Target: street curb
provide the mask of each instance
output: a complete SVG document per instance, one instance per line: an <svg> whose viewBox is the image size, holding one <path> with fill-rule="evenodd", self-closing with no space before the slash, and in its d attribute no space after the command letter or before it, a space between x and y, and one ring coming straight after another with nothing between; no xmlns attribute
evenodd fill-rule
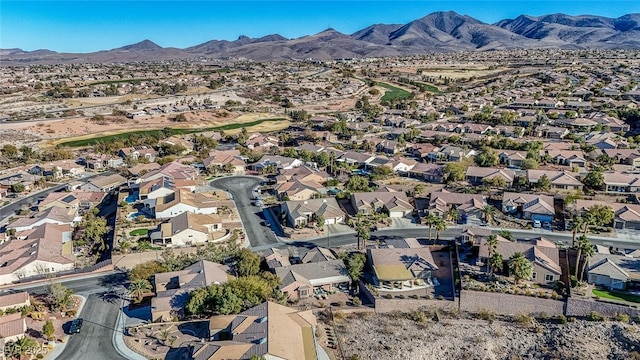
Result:
<svg viewBox="0 0 640 360"><path fill-rule="evenodd" d="M52 356L56 356L51 359L57 359L60 355L65 349L70 337L67 333L65 335L67 339L65 342L57 343L57 341L54 347L53 352L49 353L47 357ZM79 318L82 311L87 300L88 299L84 296L76 294L73 295L78 297L82 300L81 301L76 314L76 319L78 316Z"/></svg>
<svg viewBox="0 0 640 360"><path fill-rule="evenodd" d="M121 321L124 314L124 299L122 305L118 312L118 315L116 321L116 329L113 331L112 342L114 348L118 353L118 354L127 359L134 360L146 360L147 358L137 353L129 348L126 344L124 340L124 325L125 321Z"/></svg>

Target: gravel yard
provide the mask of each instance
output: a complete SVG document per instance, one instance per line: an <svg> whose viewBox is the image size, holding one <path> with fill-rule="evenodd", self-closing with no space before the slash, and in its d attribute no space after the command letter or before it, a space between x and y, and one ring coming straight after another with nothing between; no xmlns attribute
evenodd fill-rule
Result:
<svg viewBox="0 0 640 360"><path fill-rule="evenodd" d="M434 321L434 312L397 313L382 314L367 313L341 314L335 317L337 337L341 342L346 359L578 359L582 360L611 359L640 359L640 326L616 321L594 322L579 320L565 324L557 324L553 319L539 324L534 318L531 322L525 321L494 321L463 319L440 315L440 321Z"/></svg>

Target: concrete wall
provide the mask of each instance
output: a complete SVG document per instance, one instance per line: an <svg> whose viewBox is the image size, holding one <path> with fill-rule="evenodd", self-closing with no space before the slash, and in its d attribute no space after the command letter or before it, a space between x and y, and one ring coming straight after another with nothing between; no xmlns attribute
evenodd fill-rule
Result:
<svg viewBox="0 0 640 360"><path fill-rule="evenodd" d="M476 312L483 309L489 310L499 314L538 313L545 313L549 315L556 315L563 314L564 310L564 301L548 299L519 295L515 295L499 293L474 291L470 290L462 290L460 298L460 311Z"/></svg>
<svg viewBox="0 0 640 360"><path fill-rule="evenodd" d="M419 299L406 298L404 299L393 299L377 298L375 304L375 312L381 313L395 311L399 310L403 311L416 310L425 307L430 308L432 307L450 310L457 310L457 302L449 300Z"/></svg>

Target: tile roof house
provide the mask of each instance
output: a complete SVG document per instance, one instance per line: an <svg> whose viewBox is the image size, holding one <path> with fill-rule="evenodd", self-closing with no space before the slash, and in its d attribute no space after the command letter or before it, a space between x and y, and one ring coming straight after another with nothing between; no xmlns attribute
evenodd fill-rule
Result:
<svg viewBox="0 0 640 360"><path fill-rule="evenodd" d="M640 259L627 256L607 254L601 254L597 253L588 259L587 272L587 278L589 283L615 290L626 290L630 283L640 283Z"/></svg>
<svg viewBox="0 0 640 360"><path fill-rule="evenodd" d="M276 155L264 155L259 161L255 163L250 165L253 169L258 170L273 165L278 169L290 169L301 166L304 164L302 160Z"/></svg>
<svg viewBox="0 0 640 360"><path fill-rule="evenodd" d="M500 163L507 166L522 167L523 162L527 159L527 152L525 151L509 150L505 150L498 154L499 159Z"/></svg>
<svg viewBox="0 0 640 360"><path fill-rule="evenodd" d="M17 240L11 240L0 245L0 284L7 284L27 277L75 269L75 258L72 254L71 226L67 225L50 224L46 223L35 228L16 233Z"/></svg>
<svg viewBox="0 0 640 360"><path fill-rule="evenodd" d="M226 266L204 260L201 260L193 264L183 270L170 272L160 273L154 275L154 288L156 295L152 299L151 305L152 321L170 321L176 313L182 311L184 304L188 298L187 294L195 289L202 288L215 284L223 284L234 277L228 274L229 268Z"/></svg>
<svg viewBox="0 0 640 360"><path fill-rule="evenodd" d="M100 204L106 196L106 194L102 192L87 192L75 190L70 192L54 192L49 194L49 195L39 202L37 206L39 211L45 210L51 207L58 207L77 210L82 209L87 209L92 208Z"/></svg>
<svg viewBox="0 0 640 360"><path fill-rule="evenodd" d="M325 220L325 224L339 224L344 222L345 215L339 206L335 198L321 198L319 199L312 199L300 201L287 201L283 203L283 211L285 212L288 224L293 227L305 226L309 223L313 221L313 215L322 215Z"/></svg>
<svg viewBox="0 0 640 360"><path fill-rule="evenodd" d="M317 293L329 292L336 290L348 290L350 281L344 262L340 259L335 259L331 260L319 261L316 262L310 261L299 264L287 265L272 269L281 280L279 288L290 300L302 299L310 297Z"/></svg>
<svg viewBox="0 0 640 360"><path fill-rule="evenodd" d="M5 345L10 342L15 341L19 339L24 337L27 330L26 319L22 317L21 313L17 311L17 313L0 316L0 334L2 334L2 340Z"/></svg>
<svg viewBox="0 0 640 360"><path fill-rule="evenodd" d="M149 146L137 146L133 147L123 148L118 151L118 156L125 158L130 158L134 160L137 160L142 157L147 159L148 161L153 162L158 155L156 150Z"/></svg>
<svg viewBox="0 0 640 360"><path fill-rule="evenodd" d="M289 169L281 169L279 173L276 177L276 182L278 183L290 181L296 179L302 181L310 181L322 184L329 180L331 176L327 172L320 170L307 166L302 166Z"/></svg>
<svg viewBox="0 0 640 360"><path fill-rule="evenodd" d="M510 214L521 214L522 218L529 220L538 220L542 222L547 221L552 221L555 216L554 198L550 196L539 194L530 194L507 192L503 192L502 208L502 212Z"/></svg>
<svg viewBox="0 0 640 360"><path fill-rule="evenodd" d="M224 315L212 317L209 322L209 341L197 342L191 345L190 359L197 360L223 360L230 359L247 360L256 358L294 360L302 359L309 360L319 359L315 335L316 319L311 310L305 310L301 311L271 302L266 302L235 315Z"/></svg>
<svg viewBox="0 0 640 360"><path fill-rule="evenodd" d="M440 164L427 163L417 162L409 171L409 176L425 180L426 181L436 183L440 183L443 181L444 171L444 165Z"/></svg>
<svg viewBox="0 0 640 360"><path fill-rule="evenodd" d="M432 285L432 272L438 269L438 268L428 247L408 247L404 248L388 247L386 248L371 248L367 249L367 256L372 269L374 277L373 281L375 286L381 289L410 290L422 287L427 287Z"/></svg>
<svg viewBox="0 0 640 360"><path fill-rule="evenodd" d="M605 191L611 193L635 193L640 192L640 174L627 173L611 172L603 173L604 184L605 186Z"/></svg>
<svg viewBox="0 0 640 360"><path fill-rule="evenodd" d="M466 175L466 180L470 183L474 185L478 185L484 183L488 181L495 181L499 179L504 182L506 187L511 187L515 178L516 174L514 170L501 168L479 167L472 166L467 168Z"/></svg>
<svg viewBox="0 0 640 360"><path fill-rule="evenodd" d="M127 179L118 174L114 174L110 175L99 175L92 178L86 183L80 186L80 190L92 192L109 192L113 190L126 183Z"/></svg>
<svg viewBox="0 0 640 360"><path fill-rule="evenodd" d="M58 207L51 207L34 214L30 217L26 217L18 218L5 226L8 229L13 229L16 231L23 231L37 227L44 224L56 224L61 225L65 224L75 226L81 222L82 220L75 209L69 209Z"/></svg>
<svg viewBox="0 0 640 360"><path fill-rule="evenodd" d="M549 156L552 160L552 161L558 164L573 167L579 167L584 168L587 164L586 158L584 154L581 150L551 149L544 149L540 151L540 157Z"/></svg>
<svg viewBox="0 0 640 360"><path fill-rule="evenodd" d="M272 147L277 147L279 144L279 139L275 137L270 136L259 133L254 133L249 136L245 143L248 149L262 149L266 150Z"/></svg>
<svg viewBox="0 0 640 360"><path fill-rule="evenodd" d="M289 253L287 250L283 250L278 248L270 248L262 253L265 262L270 270L272 270L278 267L291 265L289 258Z"/></svg>
<svg viewBox="0 0 640 360"><path fill-rule="evenodd" d="M412 213L414 209L404 192L398 191L388 188L384 188L383 191L356 193L352 193L350 201L353 208L360 214L371 214L382 211L389 213L389 217L396 218L406 217Z"/></svg>
<svg viewBox="0 0 640 360"><path fill-rule="evenodd" d="M614 218L612 226L616 229L629 229L640 230L640 205L628 203L607 202L594 200L589 200L577 199L575 205L575 210L580 214L585 213L591 206L595 205L608 206L614 211Z"/></svg>
<svg viewBox="0 0 640 360"><path fill-rule="evenodd" d="M323 193L327 193L324 186L314 181L302 181L294 178L293 180L275 185L274 189L279 199L295 200L297 201L310 199L314 197L319 196Z"/></svg>
<svg viewBox="0 0 640 360"><path fill-rule="evenodd" d="M480 218L481 216L480 210L482 210L486 203L483 195L457 193L453 193L443 189L442 190L431 192L428 205L428 209L420 209L423 214L431 213L442 218L446 218L450 209L454 208L462 215L473 218Z"/></svg>
<svg viewBox="0 0 640 360"><path fill-rule="evenodd" d="M538 170L528 169L527 174L528 181L530 185L535 185L542 176L546 176L551 182L551 189L572 190L578 190L583 188L583 184L578 180L570 173L565 171L542 170Z"/></svg>
<svg viewBox="0 0 640 360"><path fill-rule="evenodd" d="M228 150L226 151L215 151L209 154L211 155L203 160L203 166L211 172L215 173L219 168L219 172L229 172L225 170L233 170L230 172L236 175L243 175L245 172L246 163L241 157L239 150Z"/></svg>
<svg viewBox="0 0 640 360"><path fill-rule="evenodd" d="M504 269L507 268L506 264L513 255L518 252L522 253L532 264L533 270L531 281L541 284L548 284L560 279L562 274L562 270L559 264L559 255L558 250L554 244L548 241L544 242L534 242L537 246L530 242L521 242L499 241L496 247L496 252L501 255L505 263ZM479 247L479 258L484 264L488 263L489 255L489 251L485 239Z"/></svg>
<svg viewBox="0 0 640 360"><path fill-rule="evenodd" d="M0 310L4 311L10 308L18 308L23 306L27 306L31 304L30 297L28 292L23 291L21 292L11 293L0 295Z"/></svg>
<svg viewBox="0 0 640 360"><path fill-rule="evenodd" d="M158 169L150 171L139 177L136 181L138 184L161 178L166 177L172 180L195 180L198 174L198 170L190 165L185 165L180 163L176 161L173 161L162 166Z"/></svg>
<svg viewBox="0 0 640 360"><path fill-rule="evenodd" d="M206 193L193 193L183 189L177 189L179 190L163 198L156 198L155 208L147 209L154 213L156 219L165 219L173 217L185 212L190 212L198 214L216 214L220 201L218 197L212 194Z"/></svg>
<svg viewBox="0 0 640 360"><path fill-rule="evenodd" d="M149 236L154 243L162 243L163 246L178 247L192 246L198 244L202 244L215 241L222 238L225 234L220 216L216 214L197 214L189 212L185 212L173 217L166 222L161 224L156 231L151 232Z"/></svg>

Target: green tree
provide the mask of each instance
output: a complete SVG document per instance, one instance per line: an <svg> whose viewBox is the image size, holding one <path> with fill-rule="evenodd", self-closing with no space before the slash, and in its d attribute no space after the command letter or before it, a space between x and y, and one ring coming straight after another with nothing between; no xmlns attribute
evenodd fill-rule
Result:
<svg viewBox="0 0 640 360"><path fill-rule="evenodd" d="M479 166L484 167L489 167L497 165L499 161L498 157L494 150L484 145L481 149L480 153L475 156L475 161Z"/></svg>
<svg viewBox="0 0 640 360"><path fill-rule="evenodd" d="M25 191L26 189L25 185L21 183L11 184L11 191L15 193L20 193Z"/></svg>
<svg viewBox="0 0 640 360"><path fill-rule="evenodd" d="M490 256L488 266L491 272L501 272L503 267L503 260L504 262L502 255L499 253L495 252Z"/></svg>
<svg viewBox="0 0 640 360"><path fill-rule="evenodd" d="M580 282L583 280L583 276L585 272L586 267L589 258L593 256L595 253L594 247L586 236L581 236L578 246L581 251L582 261L582 266L578 277ZM575 267L578 268L578 262Z"/></svg>
<svg viewBox="0 0 640 360"><path fill-rule="evenodd" d="M72 298L73 290L69 289L60 283L51 283L47 289L47 294L45 298L45 302L50 306L50 308L56 311L60 310L63 311L74 304Z"/></svg>
<svg viewBox="0 0 640 360"><path fill-rule="evenodd" d="M429 228L429 240L430 242L433 238L432 237L432 230L434 225L435 225L438 218L439 217L437 217L431 213L430 213L424 218L424 222Z"/></svg>
<svg viewBox="0 0 640 360"><path fill-rule="evenodd" d="M347 254L343 254L343 260L345 264L348 274L352 281L352 284L356 284L362 275L366 261L366 257L363 253L357 252Z"/></svg>
<svg viewBox="0 0 640 360"><path fill-rule="evenodd" d="M441 232L446 230L447 228L447 226L445 220L441 218L437 218L437 219L434 225L434 228L436 236L436 240L438 240Z"/></svg>
<svg viewBox="0 0 640 360"><path fill-rule="evenodd" d="M44 335L46 339L51 340L53 335L55 331L54 325L50 319L48 319L43 326L43 328L42 332Z"/></svg>
<svg viewBox="0 0 640 360"><path fill-rule="evenodd" d="M498 231L497 235L498 235L510 241L515 241L515 239L511 231L504 229L502 229Z"/></svg>
<svg viewBox="0 0 640 360"><path fill-rule="evenodd" d="M5 144L0 151L1 154L6 157L12 159L16 158L18 154L18 149L15 145L9 144Z"/></svg>
<svg viewBox="0 0 640 360"><path fill-rule="evenodd" d="M143 299L144 295L152 290L152 286L149 280L143 279L139 279L141 280L136 280L130 283L128 290L129 294L134 300L135 303L139 303Z"/></svg>
<svg viewBox="0 0 640 360"><path fill-rule="evenodd" d="M485 205L481 210L481 214L482 214L485 221L486 222L492 225L494 224L495 220L494 220L496 213L496 209L494 206L490 205Z"/></svg>
<svg viewBox="0 0 640 360"><path fill-rule="evenodd" d="M354 192L369 192L373 190L369 187L369 182L368 178L361 176L355 175L350 178L345 185L348 190Z"/></svg>
<svg viewBox="0 0 640 360"><path fill-rule="evenodd" d="M593 205L588 209L588 213L594 220L594 224L598 226L606 226L611 225L614 219L615 214L611 207L604 205Z"/></svg>
<svg viewBox="0 0 640 360"><path fill-rule="evenodd" d="M140 280L149 280L153 274L169 271L168 270L165 264L159 261L152 261L141 263L134 266L129 272L129 279L133 282Z"/></svg>
<svg viewBox="0 0 640 360"><path fill-rule="evenodd" d="M261 260L260 256L248 249L242 249L236 256L236 267L238 275L242 277L255 275L260 272L260 264Z"/></svg>
<svg viewBox="0 0 640 360"><path fill-rule="evenodd" d="M552 183L551 181L546 174L543 174L538 180L535 187L543 191L549 191L551 187Z"/></svg>
<svg viewBox="0 0 640 360"><path fill-rule="evenodd" d="M516 252L509 260L509 268L510 274L514 277L516 284L519 284L521 280L528 280L532 277L533 269L532 265L526 257L520 252Z"/></svg>
<svg viewBox="0 0 640 360"><path fill-rule="evenodd" d="M576 247L576 236L578 232L582 230L585 225L585 218L578 216L579 217L574 217L571 223L571 227L570 228L572 232L572 247Z"/></svg>
<svg viewBox="0 0 640 360"><path fill-rule="evenodd" d="M459 181L463 181L466 176L466 169L465 165L461 162L448 162L444 167L444 182L449 183Z"/></svg>
<svg viewBox="0 0 640 360"><path fill-rule="evenodd" d="M105 236L108 231L107 222L105 218L97 216L97 211L89 211L85 216L83 220L84 234L85 239L94 249L98 251L102 251L106 250L107 246Z"/></svg>
<svg viewBox="0 0 640 360"><path fill-rule="evenodd" d="M593 170L586 175L583 181L584 184L590 188L596 190L601 190L603 185L604 185L604 179L602 171Z"/></svg>
<svg viewBox="0 0 640 360"><path fill-rule="evenodd" d="M538 161L534 159L524 159L522 163L522 169L537 169L539 164L538 165Z"/></svg>

